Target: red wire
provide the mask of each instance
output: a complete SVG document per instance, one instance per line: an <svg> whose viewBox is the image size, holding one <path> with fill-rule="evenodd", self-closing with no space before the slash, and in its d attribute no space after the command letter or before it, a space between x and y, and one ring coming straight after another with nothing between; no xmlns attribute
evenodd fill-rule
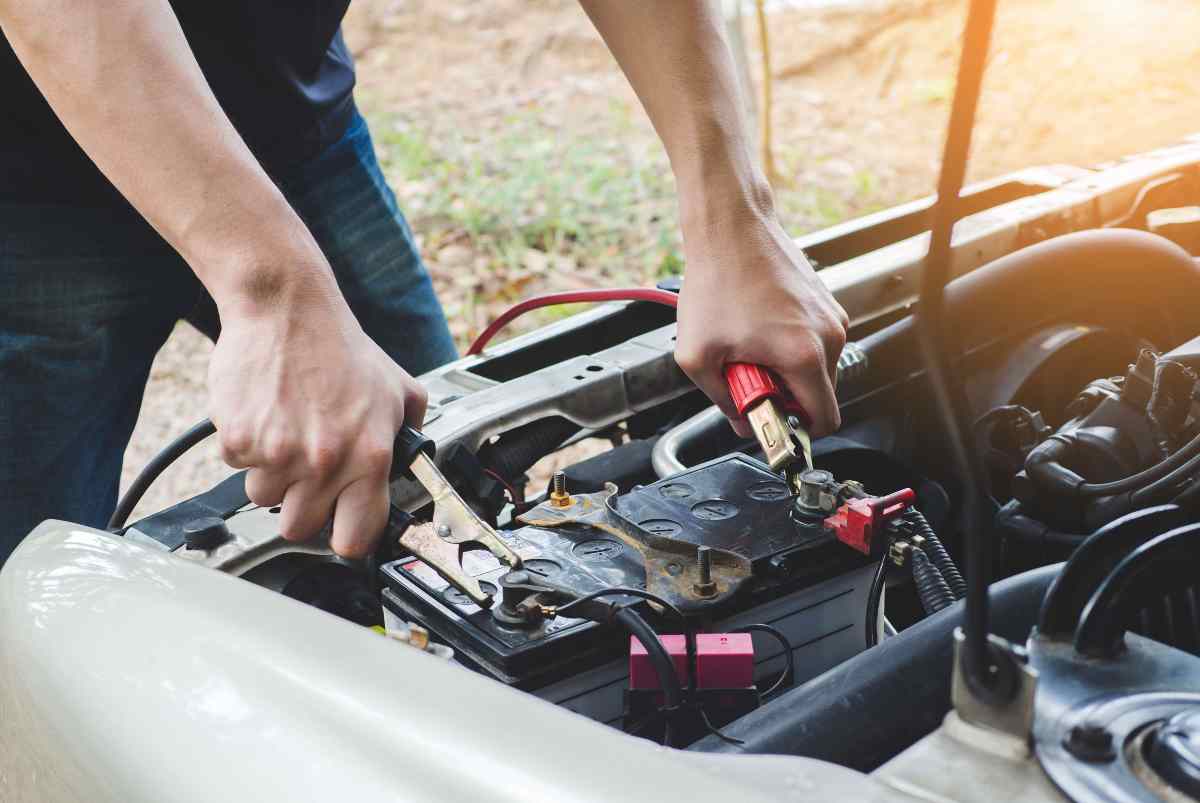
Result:
<svg viewBox="0 0 1200 803"><path fill-rule="evenodd" d="M512 504L519 511L525 504L525 498L523 493L518 493L514 484L503 477L495 470L488 468L483 468L484 473L491 477L501 484L508 493Z"/></svg>
<svg viewBox="0 0 1200 803"><path fill-rule="evenodd" d="M467 356L479 354L501 329L516 318L532 310L552 306L576 303L591 303L615 301L647 301L677 307L678 294L668 291L650 288L620 288L615 289L581 290L552 293L527 299L514 305L492 322L473 342L467 352Z"/></svg>

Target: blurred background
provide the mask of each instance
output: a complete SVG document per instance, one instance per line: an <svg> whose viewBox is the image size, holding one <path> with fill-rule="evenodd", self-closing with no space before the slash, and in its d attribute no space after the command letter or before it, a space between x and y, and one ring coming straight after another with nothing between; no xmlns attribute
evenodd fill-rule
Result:
<svg viewBox="0 0 1200 803"><path fill-rule="evenodd" d="M353 0L345 31L359 69L358 103L372 127L380 160L412 225L460 348L511 302L540 291L651 283L683 270L671 176L664 153L628 85L575 0L477 0L468 4L424 0ZM755 122L756 146L768 166L784 226L797 235L933 192L966 4L958 0L724 0L728 32L742 70L747 112ZM1029 166L1056 163L1091 165L1175 142L1200 129L1195 75L1200 62L1200 4L1192 0L1001 0L968 179L988 178ZM123 486L164 443L207 414L205 382L210 343L182 323L157 358L125 466ZM172 467L144 498L134 518L205 489L229 473L209 442ZM514 333L571 312L569 308L521 319ZM762 142L763 120L769 117L769 142Z"/></svg>

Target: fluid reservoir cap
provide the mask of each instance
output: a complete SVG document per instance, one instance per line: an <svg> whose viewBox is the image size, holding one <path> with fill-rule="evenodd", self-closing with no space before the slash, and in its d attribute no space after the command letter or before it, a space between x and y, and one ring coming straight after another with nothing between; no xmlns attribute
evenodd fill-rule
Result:
<svg viewBox="0 0 1200 803"><path fill-rule="evenodd" d="M231 539L231 535L224 520L214 515L193 520L184 525L183 530L185 547L190 550L211 550Z"/></svg>
<svg viewBox="0 0 1200 803"><path fill-rule="evenodd" d="M1192 706L1168 719L1146 742L1146 762L1165 780L1173 787L1195 799L1200 799L1200 706Z"/></svg>

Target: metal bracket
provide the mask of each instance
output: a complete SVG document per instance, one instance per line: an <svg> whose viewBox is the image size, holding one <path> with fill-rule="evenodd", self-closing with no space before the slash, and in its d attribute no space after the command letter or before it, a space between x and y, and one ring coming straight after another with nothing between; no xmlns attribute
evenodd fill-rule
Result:
<svg viewBox="0 0 1200 803"><path fill-rule="evenodd" d="M976 726L1002 732L1028 742L1032 734L1038 671L1028 664L1028 655L1024 649L993 634L988 635L990 645L997 651L1008 657L1012 675L1010 679L1016 686L1002 705L982 698L970 687L962 667L962 655L965 639L964 630L960 627L954 631L954 663L951 696L955 711L963 721Z"/></svg>

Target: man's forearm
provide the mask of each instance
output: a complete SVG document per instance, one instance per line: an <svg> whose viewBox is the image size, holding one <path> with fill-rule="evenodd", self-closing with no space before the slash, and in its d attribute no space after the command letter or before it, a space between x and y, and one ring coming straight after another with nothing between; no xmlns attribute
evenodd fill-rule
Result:
<svg viewBox="0 0 1200 803"><path fill-rule="evenodd" d="M646 3L581 0L583 6L617 59L644 106L669 155L679 188L683 229L715 224L742 210L750 214L770 212L770 188L754 160L741 104L734 61L723 37L723 22L714 2L691 0L658 0Z"/></svg>
<svg viewBox="0 0 1200 803"><path fill-rule="evenodd" d="M207 84L167 0L0 0L0 25L23 64L70 133L115 186L184 258L222 307L278 298L297 275L317 276L316 286L326 284L327 267L314 241L234 129Z"/></svg>

